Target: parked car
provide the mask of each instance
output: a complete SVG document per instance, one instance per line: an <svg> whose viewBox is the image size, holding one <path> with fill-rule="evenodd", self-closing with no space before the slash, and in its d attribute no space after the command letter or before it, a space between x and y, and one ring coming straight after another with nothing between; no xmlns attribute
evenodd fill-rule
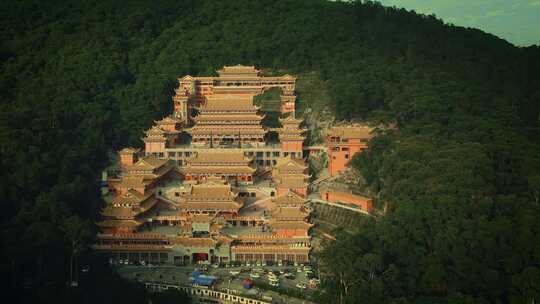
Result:
<svg viewBox="0 0 540 304"><path fill-rule="evenodd" d="M275 287L279 287L280 285L278 281L272 281L268 284L271 286Z"/></svg>
<svg viewBox="0 0 540 304"><path fill-rule="evenodd" d="M240 271L238 270L232 270L229 272L230 274L235 276L240 274Z"/></svg>
<svg viewBox="0 0 540 304"><path fill-rule="evenodd" d="M251 278L260 278L260 274L256 272L252 272L250 275Z"/></svg>
<svg viewBox="0 0 540 304"><path fill-rule="evenodd" d="M306 289L307 287L308 286L304 283L300 283L296 284L296 287L300 289Z"/></svg>

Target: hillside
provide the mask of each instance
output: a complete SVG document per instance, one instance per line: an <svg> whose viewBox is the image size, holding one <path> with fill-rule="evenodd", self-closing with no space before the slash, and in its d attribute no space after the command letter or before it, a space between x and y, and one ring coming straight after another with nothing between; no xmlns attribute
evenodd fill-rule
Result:
<svg viewBox="0 0 540 304"><path fill-rule="evenodd" d="M118 298L101 299L89 289L73 295L65 289L71 254L82 251L91 256L85 248L95 232L93 224L101 205L98 188L101 169L107 165L108 151L128 145L141 145L140 134L158 118L171 111L171 98L178 74L207 75L225 64L246 64L297 75L325 86L323 95L337 120L361 119L396 124L399 129L376 136L368 152L355 159L354 166L364 175L370 188L390 206L387 216L356 234L345 234L329 246L323 260L330 265L320 298L325 303L409 303L531 303L540 297L540 222L540 151L538 130L540 106L540 47L518 48L501 39L478 30L447 26L434 17L381 6L370 1L349 3L299 0L279 1L208 1L204 0L143 2L137 1L5 1L0 4L0 159L0 201L2 205L2 261L0 266L13 289L12 296L18 299L23 282L30 282L36 292L28 294L28 303L44 302L61 294L66 302L98 301L118 303ZM113 280L98 282L103 290L118 293L134 287L120 282L116 289ZM144 302L144 295L133 294L132 302ZM299 101L306 100L311 97L300 91Z"/></svg>

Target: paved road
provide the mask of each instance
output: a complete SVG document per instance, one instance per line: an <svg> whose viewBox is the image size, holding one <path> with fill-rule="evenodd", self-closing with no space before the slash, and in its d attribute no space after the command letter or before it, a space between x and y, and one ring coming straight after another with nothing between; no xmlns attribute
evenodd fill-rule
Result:
<svg viewBox="0 0 540 304"><path fill-rule="evenodd" d="M220 289L230 289L242 294L260 294L272 297L276 302L297 304L310 302L303 300L289 297L272 291L260 289L256 286L251 290L244 289L242 285L243 280L249 277L251 272L245 270L259 268L272 271L289 269L297 277L293 280L287 279L280 275L279 280L281 287L299 290L296 286L297 283L304 283L308 285L308 280L304 271L298 272L297 268L290 266L284 266L280 267L276 266L254 267L249 268L245 267L215 268L209 267L207 274L217 276L219 280L216 287ZM122 265L116 267L119 274L129 279L138 280L144 282L156 282L179 285L189 285L189 276L196 268L192 266L156 266L152 267L144 266ZM262 274L261 277L253 280L268 282L267 274ZM244 269L239 275L231 275L229 272L233 270L240 271ZM314 290L309 288L302 292L312 293Z"/></svg>

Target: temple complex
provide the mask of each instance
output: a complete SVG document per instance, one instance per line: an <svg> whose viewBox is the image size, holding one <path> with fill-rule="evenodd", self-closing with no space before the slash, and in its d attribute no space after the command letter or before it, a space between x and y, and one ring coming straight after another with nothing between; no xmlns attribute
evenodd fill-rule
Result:
<svg viewBox="0 0 540 304"><path fill-rule="evenodd" d="M105 198L106 204L98 225L101 230L94 248L109 254L111 258L154 263L186 264L191 263L226 263L234 261L277 261L308 262L311 248L310 223L310 209L306 207L309 175L303 151L306 129L301 126L302 120L295 116L295 78L289 75L278 77L264 77L254 66L224 66L216 72L218 76L206 77L185 76L178 79L179 86L173 99L174 113L156 122L143 135L144 149L126 148L118 152L118 162L107 178L109 193ZM261 123L265 115L253 103L253 97L272 87L282 88L279 128L269 128ZM279 142L268 142L267 132L276 132Z"/></svg>
<svg viewBox="0 0 540 304"><path fill-rule="evenodd" d="M281 102L280 108L282 113L294 113L296 97L294 94L296 79L290 75L286 75L278 77L269 77L261 76L261 72L253 66L247 66L238 65L234 66L226 66L216 72L220 75L216 77L195 77L187 75L178 79L179 86L173 99L174 103L174 117L182 121L187 123L190 118L191 109L207 102L209 96L218 95L232 95L245 97L258 95L271 88L278 87L282 89Z"/></svg>

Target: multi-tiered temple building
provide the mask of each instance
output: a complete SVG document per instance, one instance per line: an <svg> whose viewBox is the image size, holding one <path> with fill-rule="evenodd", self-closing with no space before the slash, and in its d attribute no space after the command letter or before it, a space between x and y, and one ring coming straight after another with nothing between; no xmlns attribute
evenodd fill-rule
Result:
<svg viewBox="0 0 540 304"><path fill-rule="evenodd" d="M110 254L112 258L145 261L155 263L174 263L250 261L283 261L308 262L310 249L309 222L309 209L305 205L310 176L303 155L303 146L306 130L300 126L302 121L295 117L295 78L288 75L280 77L265 77L252 66L227 66L217 72L218 77L193 77L188 75L179 79L179 86L173 99L175 113L156 122L143 136L144 149L126 148L120 151L118 165L108 179L110 194L105 197L107 204L102 213L102 219L98 224L101 229L95 248ZM282 88L280 128L269 128L261 124L265 114L253 102L253 97L273 87ZM275 132L279 141L269 142L268 132Z"/></svg>

